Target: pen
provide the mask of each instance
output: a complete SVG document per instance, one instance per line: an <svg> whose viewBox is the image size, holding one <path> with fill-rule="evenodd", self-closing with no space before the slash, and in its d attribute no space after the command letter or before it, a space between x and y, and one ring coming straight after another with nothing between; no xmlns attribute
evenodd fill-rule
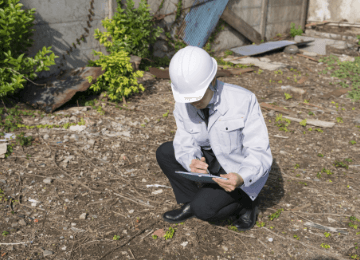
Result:
<svg viewBox="0 0 360 260"><path fill-rule="evenodd" d="M209 175L210 173L208 169L207 168L206 170ZM201 160L197 157L194 157L198 160Z"/></svg>

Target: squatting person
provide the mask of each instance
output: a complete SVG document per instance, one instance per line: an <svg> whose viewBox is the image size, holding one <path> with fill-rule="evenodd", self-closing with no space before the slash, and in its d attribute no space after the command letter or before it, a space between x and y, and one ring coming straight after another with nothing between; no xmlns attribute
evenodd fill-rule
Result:
<svg viewBox="0 0 360 260"><path fill-rule="evenodd" d="M240 231L251 229L255 224L258 212L258 195L268 178L272 162L272 156L269 144L268 131L258 101L252 92L242 87L222 82L216 79L217 63L207 52L198 47L188 46L178 51L171 60L169 68L172 92L176 103L173 111L177 126L177 130L173 141L162 144L156 151L157 162L171 184L178 204L182 204L181 208L164 213L163 220L172 223L178 223L193 217L210 222L216 222L230 218L234 220L233 224ZM212 178L217 183L210 183L201 185L182 176L174 171L188 171L206 174L208 169L211 174L227 178L226 180Z"/></svg>

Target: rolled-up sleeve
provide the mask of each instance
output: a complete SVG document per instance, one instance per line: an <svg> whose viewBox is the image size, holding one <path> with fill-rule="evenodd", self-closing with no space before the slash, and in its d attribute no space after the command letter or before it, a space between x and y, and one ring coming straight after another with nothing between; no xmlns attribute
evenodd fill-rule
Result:
<svg viewBox="0 0 360 260"><path fill-rule="evenodd" d="M254 183L271 170L272 160L272 156L270 148L268 132L261 110L260 106L254 94L250 99L248 110L243 130L242 131L242 141L244 158L237 173L243 178L245 187L248 187Z"/></svg>
<svg viewBox="0 0 360 260"><path fill-rule="evenodd" d="M191 171L189 166L194 158L202 158L202 152L200 146L197 145L192 135L185 130L183 121L179 112L178 114L177 104L175 104L175 108L173 112L176 121L177 129L173 142L175 157L176 159L186 170Z"/></svg>

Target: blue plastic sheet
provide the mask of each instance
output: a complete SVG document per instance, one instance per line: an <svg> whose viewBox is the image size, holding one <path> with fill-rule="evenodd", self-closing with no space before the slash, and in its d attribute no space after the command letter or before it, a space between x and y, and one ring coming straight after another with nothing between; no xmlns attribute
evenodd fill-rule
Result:
<svg viewBox="0 0 360 260"><path fill-rule="evenodd" d="M207 2L202 5L192 8L186 16L184 20L182 28L179 34L183 36L182 37L184 42L191 46L196 46L202 48L206 43L211 34L215 28L229 0L195 0L193 6L194 6L200 3Z"/></svg>

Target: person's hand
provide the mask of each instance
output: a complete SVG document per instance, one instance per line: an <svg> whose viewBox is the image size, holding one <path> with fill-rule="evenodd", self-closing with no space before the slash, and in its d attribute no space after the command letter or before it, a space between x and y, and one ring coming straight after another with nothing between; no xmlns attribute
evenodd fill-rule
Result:
<svg viewBox="0 0 360 260"><path fill-rule="evenodd" d="M206 164L205 159L205 157L202 157L201 160L195 159L194 158L189 166L191 170L191 172L200 173L208 174L207 173L208 164Z"/></svg>
<svg viewBox="0 0 360 260"><path fill-rule="evenodd" d="M231 192L235 190L235 188L243 184L244 182L241 176L235 173L231 172L227 174L221 174L220 177L227 178L227 180L217 179L219 178L213 178L213 180L217 183L227 192Z"/></svg>

